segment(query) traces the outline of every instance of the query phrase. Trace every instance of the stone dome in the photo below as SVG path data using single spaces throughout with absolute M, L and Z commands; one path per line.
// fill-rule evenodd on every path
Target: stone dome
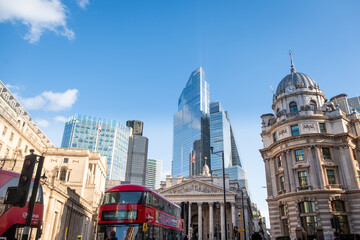
M 202 175 L 205 176 L 211 176 L 210 171 L 210 169 L 206 163 L 205 164 L 202 170 L 203 170 Z
M 284 77 L 278 85 L 276 92 L 277 95 L 285 92 L 285 88 L 290 85 L 292 85 L 296 87 L 297 88 L 307 88 L 311 90 L 314 89 L 319 88 L 318 84 L 311 78 L 307 75 L 306 74 L 293 71 L 291 73 Z

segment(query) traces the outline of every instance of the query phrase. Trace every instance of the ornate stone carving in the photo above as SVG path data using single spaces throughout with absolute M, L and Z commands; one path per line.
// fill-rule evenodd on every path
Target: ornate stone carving
M 171 190 L 167 193 L 174 194 L 178 194 L 194 192 L 209 193 L 220 193 L 220 191 L 201 184 L 192 183 L 181 187 L 179 187 Z

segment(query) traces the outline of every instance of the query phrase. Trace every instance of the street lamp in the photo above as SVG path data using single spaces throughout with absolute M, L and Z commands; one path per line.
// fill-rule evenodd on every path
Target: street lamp
M 225 239 L 229 239 L 227 237 L 227 229 L 226 212 L 226 198 L 225 181 L 225 175 L 224 158 L 224 151 L 221 151 L 213 152 L 213 147 L 210 147 L 211 153 L 213 154 L 217 154 L 221 153 L 222 159 L 222 163 L 223 179 L 223 189 L 224 205 L 224 217 L 225 223 L 224 221 L 225 225 Z

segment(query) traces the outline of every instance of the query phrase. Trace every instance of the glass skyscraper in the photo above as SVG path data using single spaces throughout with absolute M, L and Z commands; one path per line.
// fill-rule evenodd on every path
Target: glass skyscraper
M 178 112 L 175 113 L 174 118 L 173 160 L 172 163 L 172 176 L 182 175 L 186 177 L 193 175 L 197 175 L 201 174 L 202 168 L 205 163 L 205 159 L 210 160 L 210 146 L 209 111 L 210 98 L 209 85 L 205 80 L 205 75 L 204 71 L 201 67 L 191 73 L 190 77 L 178 100 Z M 192 156 L 194 156 L 194 164 L 190 164 L 191 162 Z M 211 167 L 209 161 L 206 163 Z
M 108 171 L 107 180 L 116 180 L 125 181 L 125 176 L 128 151 L 129 137 L 131 133 L 131 129 L 116 121 L 107 119 L 79 114 L 75 114 L 67 119 L 65 126 L 61 147 L 64 148 L 73 148 L 88 149 L 94 152 L 99 152 L 101 156 L 107 156 L 107 163 Z
M 146 177 L 146 181 L 145 185 L 150 188 L 153 189 L 159 189 L 160 187 L 161 178 L 162 174 L 162 161 L 160 160 L 153 159 L 149 159 L 147 160 Z
M 215 101 L 210 103 L 210 143 L 213 148 L 213 152 L 224 151 L 224 164 L 226 168 L 237 165 L 237 166 L 242 167 L 236 144 L 229 117 L 226 111 L 224 111 L 219 101 Z M 218 169 L 222 169 L 222 158 L 221 154 L 211 154 L 211 170 L 213 171 Z

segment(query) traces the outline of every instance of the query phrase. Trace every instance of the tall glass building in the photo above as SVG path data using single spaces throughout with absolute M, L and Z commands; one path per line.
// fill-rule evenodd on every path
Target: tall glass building
M 210 103 L 210 144 L 214 152 L 223 151 L 224 153 L 224 164 L 226 168 L 237 165 L 237 166 L 242 167 L 236 144 L 229 117 L 226 111 L 224 111 L 219 101 L 215 101 Z M 221 154 L 211 154 L 211 170 L 213 171 L 218 169 L 222 169 L 222 158 Z
M 125 176 L 128 151 L 129 137 L 131 133 L 131 129 L 116 121 L 107 119 L 79 114 L 74 115 L 69 117 L 66 122 L 61 147 L 64 148 L 73 148 L 88 149 L 94 152 L 98 152 L 103 156 L 107 156 L 107 163 L 108 171 L 107 180 L 116 180 L 125 181 Z
M 174 118 L 174 130 L 173 151 L 172 172 L 172 176 L 182 175 L 186 177 L 193 175 L 197 175 L 201 174 L 202 168 L 205 163 L 205 159 L 210 159 L 210 140 L 209 117 L 209 108 L 210 98 L 209 85 L 205 80 L 205 75 L 204 70 L 200 67 L 191 73 L 190 77 L 178 100 L 178 112 L 175 113 Z M 195 157 L 194 164 L 190 164 L 193 154 Z M 209 162 L 206 163 L 211 167 Z

